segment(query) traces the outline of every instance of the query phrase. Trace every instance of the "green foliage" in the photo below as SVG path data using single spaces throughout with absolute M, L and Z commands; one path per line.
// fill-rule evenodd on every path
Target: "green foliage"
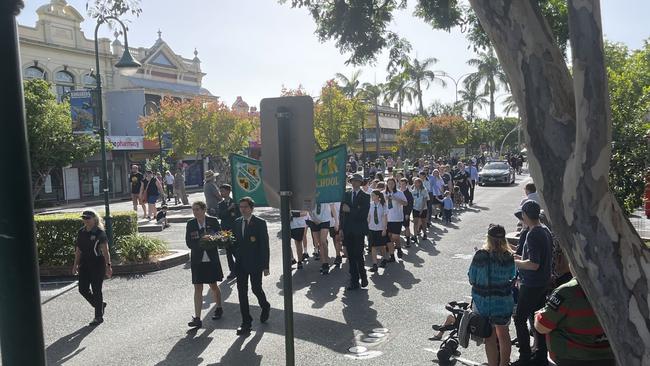
M 109 16 L 119 17 L 124 14 L 129 14 L 137 16 L 141 14 L 142 10 L 140 7 L 140 0 L 88 0 L 86 4 L 86 11 L 91 18 L 103 18 Z
M 487 52 L 479 52 L 478 58 L 468 60 L 466 64 L 476 67 L 477 71 L 469 75 L 464 82 L 466 89 L 475 89 L 475 94 L 478 87 L 482 85 L 484 90 L 483 94 L 489 95 L 490 115 L 490 120 L 496 119 L 495 106 L 495 93 L 502 85 L 507 87 L 508 83 L 507 78 L 492 48 L 489 48 Z
M 432 66 L 439 61 L 435 58 L 429 58 L 422 60 L 418 60 L 417 58 L 410 62 L 404 64 L 404 72 L 408 77 L 414 90 L 414 97 L 416 97 L 418 101 L 418 106 L 419 114 L 426 117 L 426 112 L 424 108 L 422 97 L 423 97 L 423 90 L 428 89 L 430 85 L 435 82 L 439 83 L 444 88 L 446 85 L 445 81 L 437 77 L 434 72 L 430 70 L 431 66 Z
M 77 161 L 82 161 L 95 154 L 99 149 L 99 143 L 94 136 L 83 134 L 73 134 L 69 103 L 57 103 L 56 97 L 52 91 L 51 83 L 40 79 L 24 81 L 24 96 L 32 175 L 33 196 L 34 200 L 42 188 L 47 177 L 53 169 L 61 168 Z
M 75 246 L 75 242 L 78 230 L 84 226 L 79 213 L 66 213 L 64 214 L 40 215 L 35 216 L 36 237 L 39 263 L 41 265 L 59 266 L 72 264 L 74 260 Z M 137 233 L 137 216 L 135 212 L 131 211 L 117 212 L 112 213 L 113 223 L 113 234 L 115 239 L 125 236 L 132 235 Z
M 122 236 L 116 240 L 117 251 L 122 259 L 127 262 L 133 262 L 140 263 L 149 261 L 152 256 L 163 254 L 167 251 L 167 246 L 165 242 L 160 239 L 143 235 L 133 234 L 132 235 Z
M 478 119 L 472 123 L 470 137 L 470 147 L 477 148 L 484 143 L 491 147 L 496 151 L 500 148 L 501 144 L 508 133 L 514 129 L 518 122 L 517 118 L 508 117 L 504 118 L 498 117 L 493 121 Z M 504 144 L 504 152 L 516 150 L 517 136 L 517 132 L 510 134 Z
M 609 178 L 611 188 L 618 201 L 628 214 L 641 205 L 644 191 L 644 175 L 648 173 L 648 150 L 645 136 L 650 128 L 647 116 L 650 109 L 650 43 L 646 40 L 642 49 L 630 51 L 624 45 L 606 42 L 605 47 L 605 53 L 611 105 L 611 114 L 613 127 L 612 134 L 613 145 Z
M 314 109 L 314 132 L 317 146 L 319 151 L 323 151 L 344 143 L 351 147 L 353 142 L 357 140 L 361 129 L 361 124 L 367 115 L 367 107 L 359 97 L 347 98 L 342 89 L 333 80 L 329 80 L 322 89 L 319 99 L 315 102 Z

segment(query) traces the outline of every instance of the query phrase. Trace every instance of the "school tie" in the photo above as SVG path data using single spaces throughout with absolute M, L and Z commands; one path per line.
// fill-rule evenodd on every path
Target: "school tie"
M 242 237 L 243 235 L 245 238 L 245 235 L 248 225 L 249 224 L 247 219 L 244 219 L 244 225 Z
M 388 200 L 388 209 L 392 209 L 393 208 L 392 199 L 392 195 L 389 195 Z
M 356 198 L 357 193 L 358 192 L 354 191 L 352 193 L 352 202 L 351 202 L 353 205 Z
M 374 208 L 374 222 L 375 224 L 379 224 L 378 216 L 378 212 L 377 205 L 375 205 Z
M 318 204 L 317 205 L 316 211 L 317 215 L 320 215 L 321 213 L 321 206 L 322 205 Z

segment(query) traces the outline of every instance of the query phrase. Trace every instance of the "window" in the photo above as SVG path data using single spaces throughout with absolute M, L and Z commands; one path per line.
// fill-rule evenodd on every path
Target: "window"
M 59 71 L 55 73 L 55 78 L 57 97 L 57 101 L 61 102 L 63 97 L 70 91 L 74 90 L 74 76 L 70 73 L 66 71 Z
M 24 72 L 24 78 L 29 79 L 45 79 L 45 72 L 41 69 L 35 66 L 31 66 L 27 68 L 26 68 Z
M 83 77 L 83 83 L 85 87 L 92 87 L 92 88 L 96 87 L 97 82 L 95 76 L 94 76 L 90 74 L 85 74 Z

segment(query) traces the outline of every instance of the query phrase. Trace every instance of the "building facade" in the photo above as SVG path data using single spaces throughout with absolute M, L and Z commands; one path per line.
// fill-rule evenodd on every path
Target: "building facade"
M 400 119 L 399 109 L 388 106 L 369 106 L 364 128 L 358 140 L 353 146 L 353 151 L 358 155 L 363 153 L 363 138 L 365 138 L 366 157 L 376 158 L 379 155 L 394 155 L 398 152 L 397 139 L 397 135 L 399 131 L 413 116 L 411 113 L 401 112 L 401 123 Z M 376 135 L 379 130 L 379 136 Z M 379 144 L 376 143 L 379 139 Z
M 124 47 L 118 38 L 112 41 L 106 38 L 98 38 L 98 49 L 102 86 L 103 120 L 112 149 L 107 155 L 110 192 L 115 197 L 129 194 L 128 175 L 130 164 L 144 165 L 146 161 L 160 155 L 158 141 L 147 141 L 138 121 L 145 112 L 144 107 L 147 102 L 159 103 L 163 97 L 187 99 L 199 96 L 215 100 L 219 99 L 201 86 L 205 74 L 201 70 L 201 62 L 195 49 L 193 58 L 185 58 L 175 53 L 159 32 L 151 47 L 129 47 L 130 53 L 143 65 L 133 76 L 122 76 L 114 66 L 124 53 Z M 37 9 L 38 19 L 34 27 L 22 25 L 18 27 L 23 77 L 27 79 L 41 78 L 50 82 L 58 100 L 70 97 L 71 105 L 74 97 L 96 88 L 95 51 L 95 40 L 87 38 L 80 27 L 84 19 L 78 11 L 63 0 L 52 0 Z M 39 199 L 56 201 L 86 199 L 100 196 L 100 159 L 99 155 L 53 173 Z M 200 184 L 204 164 L 185 164 L 193 170 L 186 172 L 187 185 Z M 76 125 L 73 112 L 73 127 L 76 133 L 95 133 L 98 127 L 96 120 L 90 124 Z

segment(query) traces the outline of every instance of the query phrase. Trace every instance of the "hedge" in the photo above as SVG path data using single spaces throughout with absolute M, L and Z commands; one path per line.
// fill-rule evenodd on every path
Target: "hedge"
M 149 261 L 150 257 L 155 255 L 164 254 L 167 250 L 167 244 L 160 239 L 137 234 L 122 236 L 115 241 L 118 252 L 121 259 L 128 262 L 135 262 L 140 263 Z
M 63 214 L 41 215 L 35 215 L 36 237 L 39 261 L 39 265 L 59 266 L 64 265 L 69 265 L 74 262 L 75 244 L 77 233 L 83 224 L 79 213 L 67 213 Z M 134 211 L 112 212 L 113 224 L 113 235 L 115 243 L 121 237 L 137 234 L 138 230 L 137 220 L 137 216 Z

